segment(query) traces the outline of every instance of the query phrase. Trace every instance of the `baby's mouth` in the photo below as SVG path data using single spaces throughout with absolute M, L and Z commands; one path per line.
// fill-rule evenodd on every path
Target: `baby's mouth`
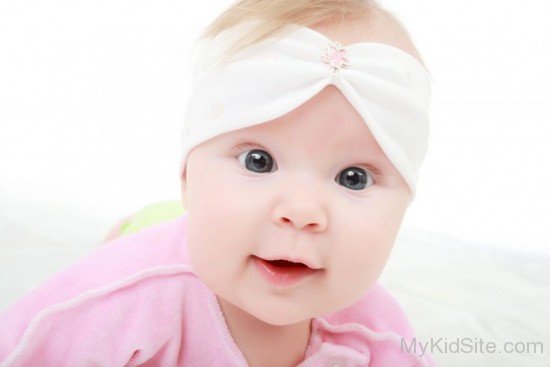
M 283 267 L 281 268 L 288 267 L 301 267 L 308 268 L 307 265 L 306 265 L 302 263 L 297 263 L 285 260 L 269 260 L 271 261 L 265 260 L 271 264 L 276 267 Z
M 321 269 L 313 269 L 300 262 L 294 262 L 287 260 L 267 260 L 253 255 L 253 260 L 257 268 L 262 276 L 271 283 L 279 287 L 289 286 L 308 276 L 317 272 Z
M 302 268 L 307 268 L 313 270 L 321 270 L 322 268 L 315 263 L 310 260 L 293 257 L 282 255 L 276 255 L 268 257 L 267 256 L 263 258 L 255 255 L 252 255 L 253 258 L 262 260 L 266 262 L 275 267 L 288 268 L 295 268 L 293 267 Z

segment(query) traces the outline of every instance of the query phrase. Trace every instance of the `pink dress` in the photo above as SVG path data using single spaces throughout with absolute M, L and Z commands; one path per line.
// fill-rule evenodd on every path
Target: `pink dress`
M 58 273 L 0 314 L 0 366 L 69 366 L 73 367 L 84 366 L 248 366 L 246 360 L 231 336 L 215 296 L 194 273 L 186 251 L 185 234 L 188 212 L 178 218 L 118 239 L 99 248 L 87 257 Z M 409 343 L 414 337 L 409 322 L 399 305 L 387 291 L 377 284 L 370 289 L 359 302 L 345 309 L 312 319 L 312 332 L 304 359 L 299 366 L 372 366 L 377 367 L 434 366 L 430 356 L 402 348 L 401 337 Z

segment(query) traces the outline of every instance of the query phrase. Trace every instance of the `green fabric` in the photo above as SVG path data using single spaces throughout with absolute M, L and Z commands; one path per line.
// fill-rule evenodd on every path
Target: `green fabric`
M 178 217 L 182 215 L 185 211 L 180 202 L 176 200 L 170 200 L 156 203 L 146 206 L 133 215 L 130 222 L 126 223 L 121 227 L 120 234 L 121 236 L 136 232 L 144 228 L 152 226 L 159 223 L 165 222 Z

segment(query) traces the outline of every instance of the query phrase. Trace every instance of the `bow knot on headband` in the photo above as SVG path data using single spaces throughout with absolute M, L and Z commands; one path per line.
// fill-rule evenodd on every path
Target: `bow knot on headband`
M 418 173 L 427 151 L 429 131 L 429 106 L 431 98 L 431 80 L 428 72 L 420 62 L 408 53 L 390 45 L 372 42 L 362 42 L 345 46 L 312 29 L 296 25 L 285 34 L 249 46 L 235 55 L 231 62 L 220 66 L 215 65 L 235 39 L 254 26 L 255 21 L 249 21 L 223 31 L 214 38 L 202 42 L 193 76 L 193 90 L 187 104 L 182 141 L 182 166 L 183 173 L 187 156 L 193 147 L 209 139 L 227 132 L 263 123 L 280 117 L 300 106 L 330 84 L 336 86 L 361 116 L 385 154 L 402 176 L 415 197 Z

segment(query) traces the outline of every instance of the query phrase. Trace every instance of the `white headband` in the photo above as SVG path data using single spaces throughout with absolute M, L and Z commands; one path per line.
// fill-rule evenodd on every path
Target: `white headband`
M 387 157 L 401 174 L 411 190 L 413 197 L 416 193 L 416 182 L 419 169 L 427 151 L 429 131 L 429 107 L 431 96 L 431 82 L 429 74 L 419 61 L 404 51 L 386 44 L 369 42 L 356 43 L 343 47 L 315 30 L 294 24 L 290 33 L 255 44 L 238 53 L 233 61 L 220 67 L 213 66 L 236 37 L 247 31 L 247 27 L 253 27 L 255 22 L 246 22 L 227 30 L 207 42 L 199 54 L 194 75 L 194 88 L 187 106 L 183 136 L 181 173 L 185 171 L 186 158 L 191 149 L 209 139 L 227 132 L 263 123 L 277 118 L 297 108 L 330 84 L 335 85 L 360 114 Z

